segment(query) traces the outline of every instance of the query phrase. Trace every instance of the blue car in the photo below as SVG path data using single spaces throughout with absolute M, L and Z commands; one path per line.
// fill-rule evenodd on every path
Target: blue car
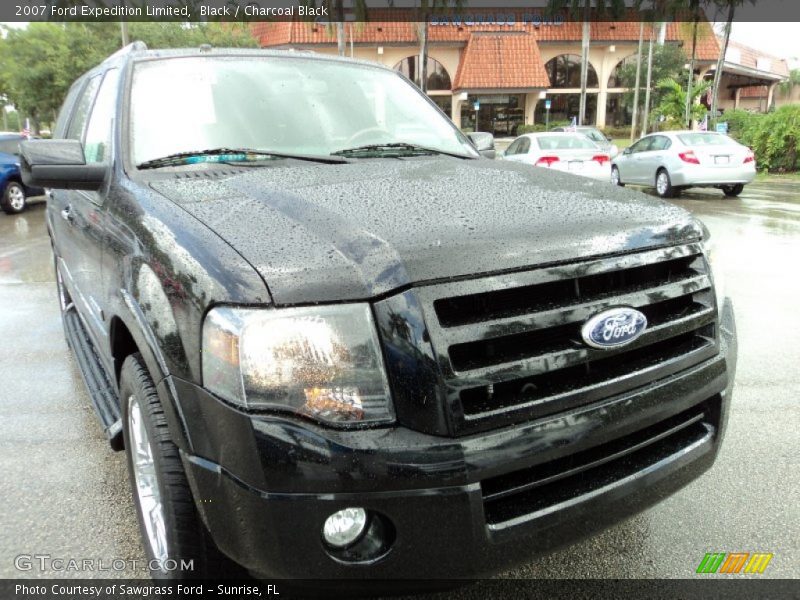
M 21 212 L 26 208 L 28 197 L 44 194 L 44 190 L 40 188 L 32 188 L 23 184 L 20 174 L 19 155 L 19 142 L 27 138 L 17 133 L 0 133 L 0 208 L 9 215 Z

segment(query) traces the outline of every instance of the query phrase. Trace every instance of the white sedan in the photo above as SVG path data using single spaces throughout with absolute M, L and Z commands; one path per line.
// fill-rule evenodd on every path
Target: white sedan
M 524 134 L 513 141 L 502 155 L 501 159 L 528 164 L 533 166 L 554 169 L 600 180 L 609 181 L 611 173 L 610 167 L 611 161 L 610 155 L 583 134 L 570 132 L 549 132 L 541 133 Z
M 751 182 L 756 176 L 756 163 L 753 151 L 724 134 L 713 132 L 687 131 L 653 133 L 642 138 L 613 160 L 611 176 L 612 183 L 617 185 L 634 184 L 654 186 L 659 196 L 667 198 L 677 196 L 682 190 L 692 187 L 715 187 L 722 190 L 726 196 L 733 197 L 741 193 L 745 185 Z

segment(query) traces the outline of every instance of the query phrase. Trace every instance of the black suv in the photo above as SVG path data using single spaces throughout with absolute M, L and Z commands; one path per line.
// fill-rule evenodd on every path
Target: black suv
M 28 183 L 50 187 L 47 214 L 66 335 L 113 449 L 125 449 L 145 547 L 155 575 L 213 575 L 232 564 L 263 577 L 421 579 L 472 577 L 492 573 L 615 522 L 667 496 L 708 469 L 717 456 L 729 408 L 736 355 L 733 315 L 711 276 L 705 228 L 681 208 L 638 193 L 530 166 L 486 159 L 429 99 L 400 74 L 373 64 L 296 52 L 212 50 L 151 51 L 134 43 L 76 81 L 59 115 L 54 140 L 24 142 L 22 167 Z M 168 569 L 176 559 L 192 560 L 190 573 Z

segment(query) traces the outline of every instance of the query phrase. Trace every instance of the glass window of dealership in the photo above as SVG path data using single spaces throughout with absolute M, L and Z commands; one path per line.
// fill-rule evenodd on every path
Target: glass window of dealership
M 517 127 L 521 124 L 567 121 L 577 115 L 579 106 L 581 61 L 579 45 L 552 45 L 540 43 L 539 47 L 550 82 L 550 87 L 525 90 L 492 89 L 453 91 L 451 86 L 454 79 L 443 64 L 436 59 L 436 48 L 430 50 L 428 64 L 428 94 L 439 107 L 463 128 L 491 132 L 499 136 L 516 134 Z M 595 44 L 589 54 L 586 123 L 606 127 L 621 127 L 632 124 L 626 91 L 620 80 L 620 71 L 625 64 L 636 60 L 636 46 L 628 44 Z M 412 54 L 396 62 L 393 66 L 419 85 L 419 54 Z M 550 110 L 546 109 L 546 100 L 550 100 Z M 526 105 L 534 108 L 526 113 Z

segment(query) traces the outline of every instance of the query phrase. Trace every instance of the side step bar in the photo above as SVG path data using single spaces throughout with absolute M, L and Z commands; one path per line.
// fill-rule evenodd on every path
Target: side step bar
M 120 411 L 116 392 L 113 384 L 100 361 L 81 320 L 73 306 L 64 313 L 65 327 L 69 344 L 73 350 L 83 379 L 112 449 L 117 450 L 123 450 L 122 425 Z

